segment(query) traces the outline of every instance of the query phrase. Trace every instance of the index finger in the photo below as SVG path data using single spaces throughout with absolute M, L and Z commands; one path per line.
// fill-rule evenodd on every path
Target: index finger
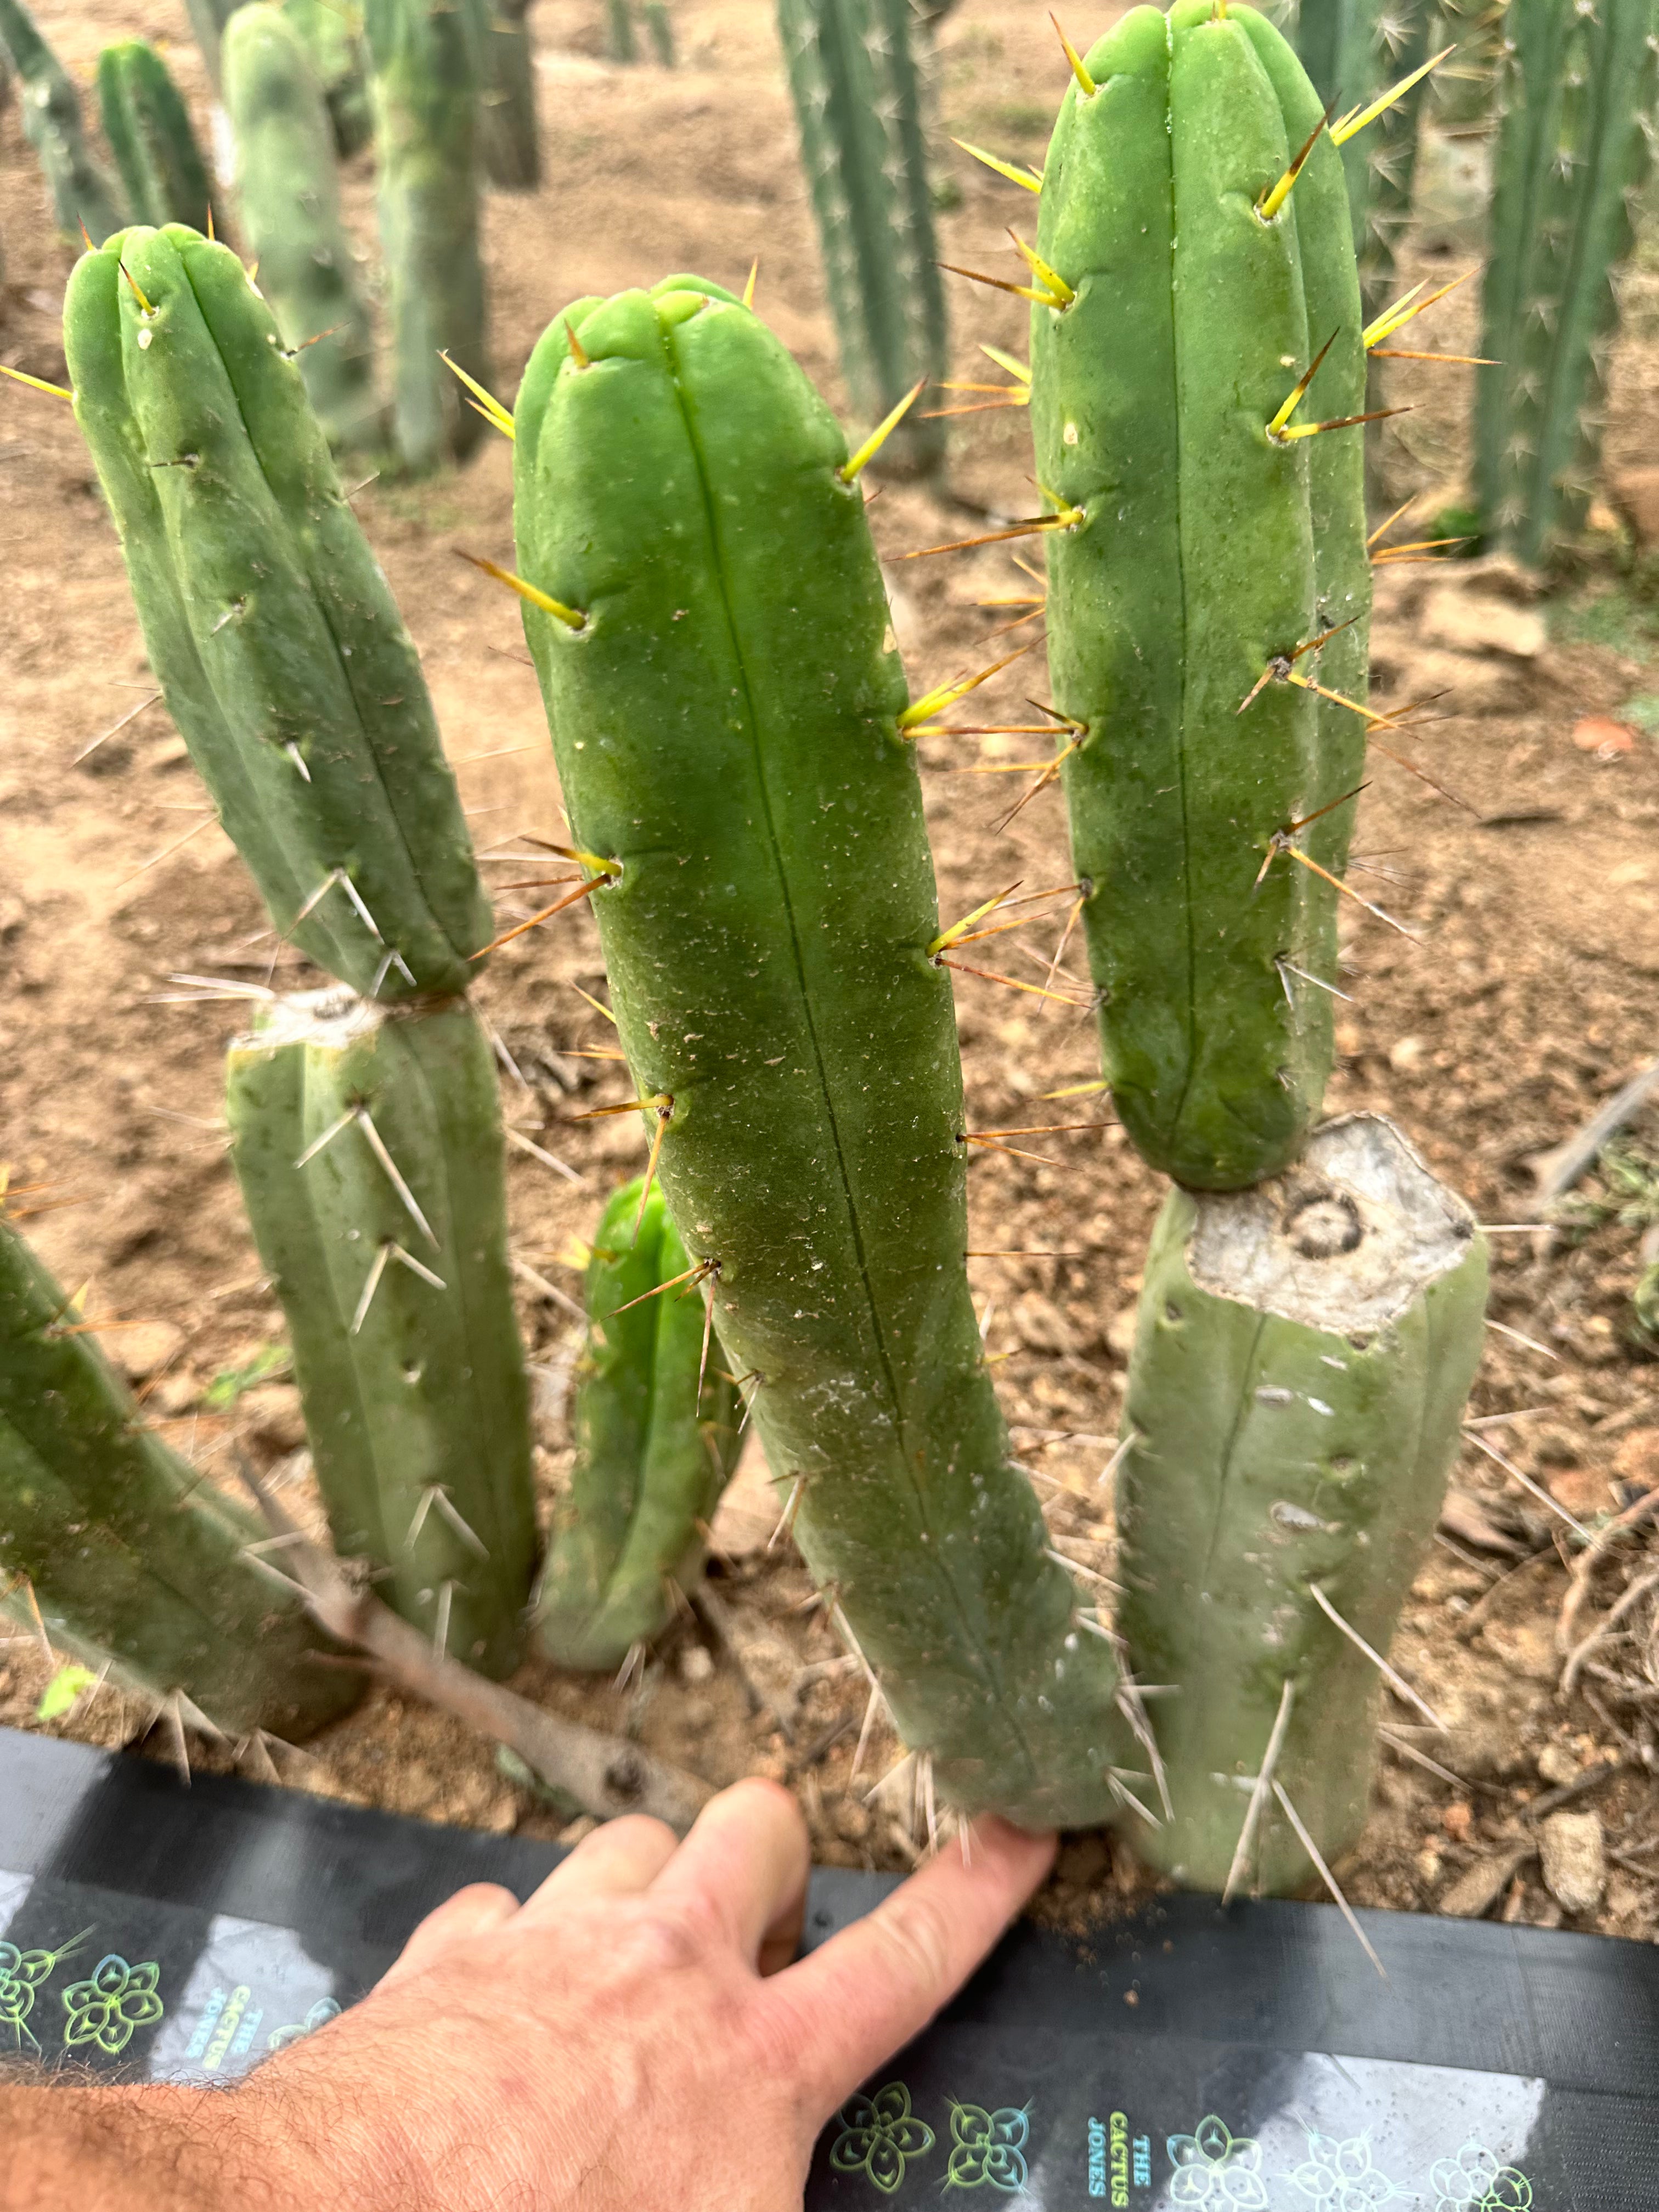
M 781 2015 L 778 2024 L 799 2069 L 803 2094 L 827 2115 L 867 2076 L 924 2027 L 988 1955 L 1015 1915 L 1044 1879 L 1053 1862 L 1058 1839 L 1052 1834 L 1030 1835 L 994 1816 L 973 1824 L 970 1856 L 947 1850 L 900 1886 L 876 1910 L 767 1984 L 764 2002 Z

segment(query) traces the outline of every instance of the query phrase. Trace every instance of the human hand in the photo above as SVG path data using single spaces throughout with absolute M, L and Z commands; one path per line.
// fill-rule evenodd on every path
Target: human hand
M 712 1800 L 682 1844 L 659 1821 L 632 1816 L 591 1833 L 521 1907 L 507 1890 L 483 1885 L 461 1891 L 422 1922 L 384 1980 L 360 2005 L 265 2067 L 235 2096 L 270 2158 L 252 2162 L 281 2180 L 271 2203 L 311 2203 L 291 2160 L 308 2143 L 330 2212 L 781 2212 L 800 2204 L 813 2142 L 827 2118 L 868 2075 L 926 2024 L 981 1961 L 1051 1864 L 1054 1842 L 988 1819 L 973 1828 L 970 1862 L 944 1853 L 864 1918 L 793 1966 L 809 1869 L 808 1835 L 795 1801 L 777 1784 L 750 1779 Z

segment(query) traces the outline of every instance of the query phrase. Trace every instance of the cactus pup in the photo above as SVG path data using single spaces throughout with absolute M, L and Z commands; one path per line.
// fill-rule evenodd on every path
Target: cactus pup
M 222 1494 L 153 1434 L 65 1293 L 9 1221 L 0 1203 L 0 1595 L 24 1628 L 40 1622 L 52 1643 L 96 1664 L 110 1660 L 121 1682 L 165 1701 L 178 1692 L 226 1734 L 307 1735 L 349 1708 L 359 1692 L 349 1675 L 315 1661 L 333 1649 L 299 1601 L 258 1566 L 247 1549 L 266 1533 L 249 1512 Z M 33 1607 L 19 1593 L 26 1580 Z
M 366 21 L 375 127 L 380 234 L 388 287 L 392 343 L 394 419 L 398 451 L 408 470 L 422 473 L 471 453 L 483 428 L 480 416 L 462 401 L 461 388 L 440 356 L 446 353 L 467 376 L 488 385 L 485 288 L 479 245 L 478 133 L 480 43 L 477 10 L 455 0 L 368 0 Z
M 16 71 L 24 131 L 39 160 L 49 189 L 58 229 L 67 238 L 76 238 L 83 229 L 96 243 L 107 237 L 125 221 L 113 183 L 88 145 L 79 97 L 71 81 L 42 34 L 23 0 L 0 0 L 0 39 Z
M 935 240 L 910 0 L 778 0 L 779 24 L 846 383 L 855 412 L 871 422 L 882 417 L 917 380 L 936 381 L 947 374 L 948 326 Z M 936 471 L 945 458 L 942 425 L 911 415 L 890 440 L 883 459 L 890 465 L 923 474 Z
M 322 90 L 288 9 L 258 0 L 239 9 L 225 31 L 222 49 L 222 91 L 237 149 L 236 192 L 243 235 L 286 346 L 295 355 L 306 392 L 331 447 L 340 450 L 378 443 L 384 424 L 375 391 L 373 329 L 342 215 L 333 135 Z
M 498 1097 L 493 1057 L 477 1018 L 463 1003 L 419 1011 L 386 1010 L 337 988 L 275 1001 L 228 1058 L 228 1109 L 234 1165 L 258 1246 L 285 1308 L 318 1480 L 337 1553 L 377 1568 L 382 1596 L 443 1650 L 492 1676 L 509 1672 L 520 1657 L 535 1547 L 526 1382 L 511 1293 Z
M 614 1669 L 634 1645 L 659 1635 L 702 1573 L 706 1528 L 740 1450 L 741 1404 L 705 1304 L 713 1290 L 691 1285 L 695 1273 L 659 1189 L 635 1180 L 612 1196 L 596 1231 L 586 1284 L 589 1329 L 574 1404 L 577 1455 L 568 1515 L 554 1533 L 538 1595 L 535 1629 L 543 1649 L 557 1664 Z
M 1109 1079 L 1125 1127 L 1152 1165 L 1195 1188 L 1242 1188 L 1289 1164 L 1315 1121 L 1331 1064 L 1336 897 L 1363 763 L 1370 599 L 1360 435 L 1347 425 L 1364 412 L 1365 350 L 1346 185 L 1319 99 L 1285 42 L 1254 11 L 1182 0 L 1168 14 L 1136 7 L 1077 65 L 1057 122 L 1041 188 L 1033 283 L 1031 415 L 1039 482 L 1048 490 L 1048 645 L 1054 697 L 1070 723 L 1063 773 Z
M 118 532 L 149 657 L 174 720 L 282 934 L 356 990 L 388 1000 L 463 990 L 490 934 L 490 914 L 416 654 L 382 574 L 348 505 L 300 375 L 246 269 L 226 246 L 173 228 L 125 232 L 76 263 L 65 295 L 64 341 L 76 411 Z
M 1659 80 L 1659 40 L 1651 0 L 1604 0 L 1577 7 L 1565 0 L 1515 0 L 1506 12 L 1497 94 L 1501 110 L 1491 205 L 1474 419 L 1476 498 L 1486 534 L 1529 562 L 1542 562 L 1581 529 L 1597 480 L 1604 424 L 1609 349 L 1619 323 L 1618 271 L 1632 247 L 1632 205 L 1650 164 Z
M 1085 1620 L 1091 1603 L 1050 1555 L 1033 1489 L 1011 1461 L 966 1283 L 966 1178 L 961 1072 L 910 731 L 933 704 L 908 705 L 854 455 L 799 369 L 749 307 L 717 286 L 686 276 L 565 310 L 532 354 L 514 408 L 515 528 L 526 635 L 539 672 L 563 792 L 604 947 L 620 1037 L 672 1215 L 748 1400 L 800 1551 L 948 1802 L 1036 1822 L 1098 1820 L 1118 1802 L 1116 1766 L 1139 1765 L 1110 1650 Z
M 1147 1256 L 1128 1382 L 1118 1497 L 1120 1631 L 1140 1680 L 1171 1686 L 1155 1713 L 1172 1813 L 1161 1829 L 1135 1834 L 1137 1853 L 1191 1887 L 1291 1890 L 1316 1872 L 1308 1839 L 1327 1865 L 1356 1841 L 1365 1815 L 1377 1705 L 1396 1619 L 1436 1522 L 1483 1335 L 1486 1254 L 1468 1209 L 1440 1186 L 1385 1120 L 1358 1115 L 1322 1127 L 1298 1167 L 1246 1193 L 1170 1196 Z
M 207 174 L 185 106 L 160 53 L 144 40 L 134 39 L 105 47 L 99 57 L 97 76 L 101 118 L 137 222 L 157 227 L 175 222 L 204 231 L 211 228 Z

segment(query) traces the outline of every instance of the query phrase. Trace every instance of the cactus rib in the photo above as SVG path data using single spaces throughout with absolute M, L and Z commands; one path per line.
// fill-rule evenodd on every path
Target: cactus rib
M 965 1149 L 949 981 L 928 956 L 939 924 L 915 759 L 897 724 L 906 697 L 859 489 L 842 481 L 847 443 L 781 346 L 733 295 L 691 276 L 566 310 L 532 356 L 515 410 L 515 521 L 520 574 L 586 618 L 579 630 L 525 605 L 575 841 L 616 872 L 593 897 L 621 1040 L 640 1097 L 665 1099 L 659 1175 L 689 1255 L 714 1274 L 718 1327 L 751 1401 L 775 1482 L 798 1493 L 795 1538 L 950 1802 L 1033 1821 L 1098 1820 L 1114 1806 L 1113 1761 L 1133 1765 L 1109 1651 L 1073 1618 L 1085 1600 L 1050 1558 L 1033 1491 L 1011 1463 L 965 1282 Z
M 392 326 L 394 420 L 398 452 L 409 470 L 423 472 L 471 453 L 484 428 L 439 356 L 447 354 L 479 383 L 489 385 L 484 279 L 480 252 L 477 151 L 481 36 L 475 8 L 449 0 L 368 0 L 366 19 L 379 171 L 380 224 Z
M 740 1402 L 690 1261 L 659 1190 L 635 1180 L 613 1195 L 596 1231 L 586 1283 L 589 1334 L 574 1407 L 577 1454 L 568 1517 L 553 1537 L 537 1600 L 536 1628 L 542 1647 L 556 1662 L 572 1667 L 614 1668 L 635 1644 L 659 1636 L 702 1571 L 705 1528 L 740 1449 Z
M 1291 825 L 1309 824 L 1297 848 L 1334 876 L 1343 867 L 1363 750 L 1369 595 L 1361 456 L 1354 431 L 1312 429 L 1364 411 L 1364 367 L 1358 284 L 1339 155 L 1323 133 L 1272 220 L 1257 210 L 1319 120 L 1321 104 L 1282 39 L 1248 8 L 1218 15 L 1206 0 L 1182 0 L 1168 15 L 1137 7 L 1098 44 L 1066 93 L 1041 191 L 1038 252 L 1073 296 L 1033 307 L 1031 413 L 1039 477 L 1058 511 L 1048 537 L 1049 655 L 1056 702 L 1082 733 L 1062 769 L 1110 1085 L 1126 1127 L 1151 1163 L 1193 1188 L 1237 1188 L 1293 1159 L 1317 1112 L 1333 1054 L 1329 999 L 1317 988 L 1287 994 L 1282 966 L 1325 977 L 1335 958 L 1334 888 L 1283 852 Z M 1317 361 L 1302 416 L 1275 427 L 1294 386 Z M 1286 659 L 1326 632 L 1335 632 L 1311 667 Z M 1355 703 L 1340 706 L 1301 686 L 1303 673 Z
M 229 1054 L 227 1101 L 234 1165 L 258 1248 L 287 1314 L 319 1483 L 338 1552 L 380 1569 L 386 1601 L 456 1656 L 494 1676 L 510 1671 L 520 1657 L 535 1541 L 526 1377 L 512 1304 L 499 1109 L 493 1059 L 477 1018 L 464 1005 L 418 1012 L 387 1010 L 336 989 L 277 1000 Z
M 308 398 L 331 446 L 337 450 L 374 443 L 383 427 L 375 394 L 372 325 L 341 213 L 332 131 L 320 87 L 287 9 L 258 1 L 239 9 L 225 32 L 222 50 L 223 95 L 237 143 L 236 195 L 246 241 L 286 346 L 295 354 Z
M 116 522 L 150 659 L 174 720 L 282 933 L 358 990 L 389 999 L 464 988 L 489 931 L 489 913 L 416 658 L 382 575 L 345 501 L 295 363 L 283 353 L 271 315 L 229 248 L 172 228 L 125 232 L 76 264 L 66 295 L 64 337 L 77 415 Z

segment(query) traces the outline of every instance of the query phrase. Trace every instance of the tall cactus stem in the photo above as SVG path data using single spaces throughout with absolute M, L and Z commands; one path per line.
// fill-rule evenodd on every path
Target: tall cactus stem
M 366 20 L 375 120 L 380 234 L 389 295 L 393 361 L 394 420 L 398 450 L 407 469 L 421 474 L 471 453 L 485 428 L 440 357 L 445 354 L 485 386 L 492 382 L 487 348 L 485 284 L 479 242 L 479 30 L 476 9 L 452 0 L 368 0 Z
M 1531 563 L 1547 562 L 1581 530 L 1601 465 L 1608 343 L 1620 322 L 1617 276 L 1632 246 L 1630 202 L 1650 168 L 1659 90 L 1659 40 L 1651 0 L 1600 0 L 1595 8 L 1558 0 L 1513 0 L 1506 13 L 1498 92 L 1500 111 L 1479 353 L 1494 364 L 1477 370 L 1474 425 L 1476 498 L 1487 538 Z
M 635 1180 L 614 1194 L 596 1231 L 586 1284 L 589 1331 L 574 1403 L 577 1455 L 568 1513 L 554 1534 L 537 1599 L 536 1634 L 547 1655 L 562 1666 L 614 1669 L 635 1644 L 652 1640 L 665 1628 L 702 1576 L 707 1526 L 741 1449 L 741 1400 L 711 1324 L 712 1283 L 700 1283 L 659 1191 Z
M 854 413 L 867 422 L 879 421 L 918 379 L 935 383 L 948 374 L 948 329 L 929 189 L 922 91 L 913 36 L 910 0 L 778 0 L 778 17 L 844 376 Z M 886 448 L 884 465 L 896 471 L 926 475 L 939 470 L 945 451 L 942 423 L 912 416 Z
M 1250 1191 L 1222 1196 L 1174 1193 L 1165 1205 L 1147 1257 L 1126 1398 L 1118 1492 L 1120 1629 L 1138 1678 L 1173 1686 L 1155 1713 L 1172 1815 L 1159 1830 L 1135 1836 L 1137 1854 L 1192 1887 L 1291 1891 L 1310 1878 L 1314 1865 L 1274 1796 L 1250 1814 L 1254 1787 L 1291 1685 L 1291 1705 L 1271 1768 L 1328 1864 L 1356 1842 L 1365 1813 L 1386 1655 L 1401 1605 L 1431 1537 L 1483 1338 L 1486 1252 L 1467 1207 L 1439 1185 L 1388 1121 L 1361 1115 L 1325 1124 L 1296 1169 Z
M 1127 1132 L 1152 1164 L 1194 1188 L 1242 1188 L 1294 1159 L 1317 1114 L 1334 1052 L 1329 994 L 1314 987 L 1287 994 L 1281 963 L 1326 981 L 1335 972 L 1335 902 L 1364 765 L 1370 598 L 1360 432 L 1316 427 L 1364 413 L 1365 368 L 1358 277 L 1340 158 L 1318 125 L 1323 106 L 1283 39 L 1254 11 L 1182 0 L 1168 15 L 1137 7 L 1098 44 L 1066 92 L 1041 191 L 1038 252 L 1066 287 L 1032 309 L 1030 408 L 1039 482 L 1053 492 L 1057 520 L 1047 534 L 1048 644 L 1054 699 L 1079 735 L 1062 769 L 1109 1079 Z M 1311 136 L 1299 179 L 1269 220 L 1257 211 Z M 1279 854 L 1286 835 L 1326 876 Z M 1299 411 L 1284 412 L 1311 369 Z M 1289 659 L 1331 633 L 1312 659 Z M 1348 705 L 1304 688 L 1305 674 Z
M 479 129 L 483 162 L 489 183 L 501 190 L 534 191 L 541 181 L 541 149 L 536 101 L 535 53 L 528 21 L 528 0 L 484 0 L 483 54 Z
M 295 362 L 243 266 L 228 247 L 171 228 L 125 232 L 76 264 L 65 298 L 64 341 L 77 415 L 116 523 L 149 659 L 173 719 L 282 934 L 356 990 L 392 1000 L 465 989 L 492 927 L 453 778 L 444 756 L 417 659 L 382 574 L 347 503 Z
M 58 229 L 67 239 L 77 238 L 83 228 L 97 243 L 120 228 L 125 220 L 115 185 L 88 146 L 79 96 L 69 76 L 44 38 L 23 0 L 0 0 L 0 38 L 15 69 L 24 132 L 35 152 L 48 186 Z
M 1079 1624 L 1093 1601 L 1050 1556 L 1034 1491 L 1012 1464 L 966 1283 L 966 1149 L 950 980 L 930 956 L 939 927 L 914 750 L 900 725 L 907 697 L 859 485 L 846 483 L 847 443 L 799 370 L 750 310 L 717 286 L 688 276 L 567 309 L 532 354 L 515 406 L 515 526 L 520 575 L 580 620 L 577 628 L 526 603 L 523 620 L 542 684 L 574 841 L 611 872 L 592 896 L 622 1045 L 640 1098 L 659 1103 L 659 1177 L 689 1255 L 715 1283 L 714 1322 L 750 1400 L 781 1498 L 796 1491 L 795 1540 L 881 1681 L 897 1723 L 951 1802 L 1035 1822 L 1098 1820 L 1116 1805 L 1114 1768 L 1137 1765 L 1109 1647 Z
M 161 55 L 143 40 L 131 40 L 105 47 L 99 58 L 97 78 L 103 130 L 112 150 L 136 222 L 155 227 L 178 222 L 204 231 L 211 226 L 207 173 L 185 106 Z
M 342 4 L 342 0 L 281 0 L 282 11 L 302 43 L 313 74 L 326 100 L 335 148 L 342 160 L 349 160 L 369 143 L 374 132 L 360 7 Z
M 676 44 L 672 17 L 667 0 L 642 0 L 643 20 L 659 65 L 665 69 L 675 68 L 677 62 Z
M 508 1673 L 521 1655 L 535 1543 L 526 1373 L 513 1308 L 497 1088 L 492 1054 L 477 1019 L 461 1004 L 414 1013 L 386 1010 L 337 989 L 277 1000 L 229 1054 L 227 1100 L 234 1164 L 259 1251 L 285 1308 L 317 1475 L 337 1552 L 373 1564 L 380 1595 L 451 1655 L 493 1676 Z
M 334 1648 L 311 1624 L 304 1604 L 254 1563 L 263 1526 L 161 1442 L 98 1347 L 94 1329 L 0 1212 L 0 1593 L 15 1593 L 25 1577 L 51 1642 L 78 1656 L 112 1660 L 123 1682 L 161 1701 L 179 1691 L 221 1730 L 240 1735 L 262 1727 L 286 1738 L 310 1733 L 354 1704 L 359 1687 L 349 1674 L 317 1662 Z
M 236 195 L 245 241 L 286 348 L 296 356 L 305 390 L 330 445 L 339 452 L 377 444 L 385 427 L 375 390 L 373 328 L 342 215 L 332 125 L 307 50 L 286 9 L 258 1 L 239 9 L 226 30 L 222 52 L 223 93 L 237 147 Z

